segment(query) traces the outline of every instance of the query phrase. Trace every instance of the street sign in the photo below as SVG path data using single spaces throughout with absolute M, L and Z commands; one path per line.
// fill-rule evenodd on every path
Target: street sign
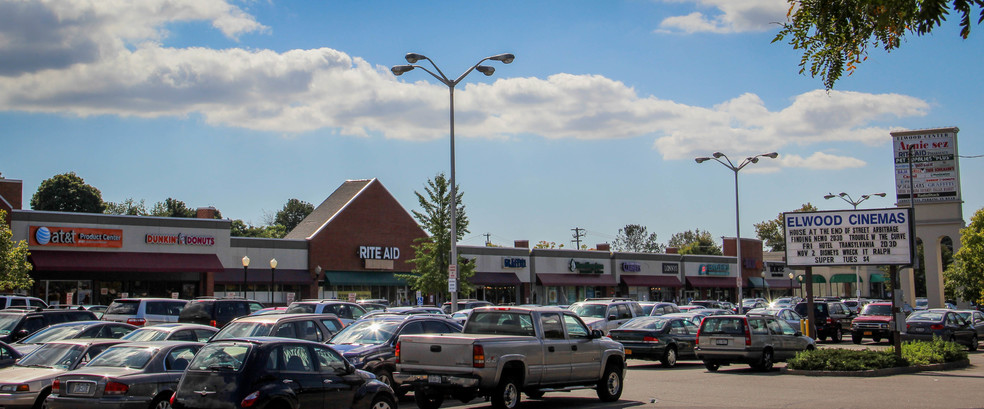
M 448 291 L 454 293 L 452 292 L 457 292 L 457 280 L 452 280 L 454 279 L 448 281 Z
M 457 265 L 455 264 L 453 264 L 449 266 L 448 274 L 449 280 L 455 280 L 458 278 L 457 273 Z
M 805 267 L 811 266 L 862 265 L 908 265 L 912 264 L 914 250 L 913 223 L 911 208 L 886 208 L 865 210 L 814 212 L 785 212 L 782 217 L 785 233 L 787 266 Z

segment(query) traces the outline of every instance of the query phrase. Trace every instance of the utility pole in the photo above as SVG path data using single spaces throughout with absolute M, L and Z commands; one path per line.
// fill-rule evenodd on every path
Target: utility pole
M 581 238 L 585 236 L 584 229 L 583 229 L 576 227 L 574 229 L 570 229 L 574 232 L 573 237 L 574 238 L 571 242 L 576 244 L 576 249 L 580 250 L 581 248 Z
M 482 235 L 486 237 L 486 245 L 487 247 L 491 245 L 490 236 L 492 235 L 489 233 L 485 233 L 487 234 Z

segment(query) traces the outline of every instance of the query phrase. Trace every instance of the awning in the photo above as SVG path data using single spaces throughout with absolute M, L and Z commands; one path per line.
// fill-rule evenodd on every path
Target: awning
M 800 287 L 799 286 L 798 282 L 794 280 L 784 279 L 766 279 L 766 282 L 769 288 L 776 289 L 787 289 Z
M 333 286 L 345 285 L 388 286 L 405 286 L 409 284 L 405 281 L 397 278 L 394 274 L 410 274 L 408 273 L 380 272 L 373 271 L 355 272 L 348 272 L 330 271 L 325 273 L 325 277 L 326 285 Z
M 853 273 L 843 273 L 839 274 L 836 274 L 831 277 L 830 283 L 856 283 L 858 280 L 858 276 Z
M 159 273 L 212 272 L 221 272 L 226 271 L 217 256 L 213 254 L 149 253 L 137 252 L 94 252 L 32 250 L 29 258 L 37 271 L 73 271 L 96 272 L 136 272 Z
M 276 269 L 272 276 L 270 268 L 247 268 L 246 281 L 251 284 L 269 284 L 273 278 L 277 284 L 300 285 L 305 285 L 314 283 L 311 273 L 306 270 L 288 269 Z M 216 284 L 242 284 L 244 279 L 244 270 L 241 268 L 232 268 L 216 273 L 213 279 Z
M 761 277 L 750 277 L 748 278 L 750 286 L 748 287 L 753 288 L 766 288 L 765 280 Z
M 678 288 L 684 286 L 677 276 L 653 276 L 631 275 L 623 275 L 620 280 L 628 286 L 664 287 Z
M 548 286 L 616 286 L 614 276 L 610 275 L 582 274 L 537 274 L 536 278 L 539 285 Z
M 687 282 L 691 287 L 702 288 L 737 288 L 736 278 L 732 277 L 720 277 L 698 276 L 689 276 L 685 278 Z
M 827 281 L 825 277 L 821 275 L 815 274 L 812 275 L 813 284 L 817 284 L 826 283 Z M 801 275 L 803 284 L 804 283 L 806 283 L 806 275 L 804 274 L 805 275 Z
M 871 273 L 870 276 L 870 282 L 872 283 L 876 283 L 889 282 L 890 278 L 888 274 L 882 273 Z
M 502 272 L 495 273 L 489 272 L 476 272 L 473 277 L 469 280 L 470 283 L 475 285 L 496 286 L 516 286 L 521 284 L 521 282 L 518 278 L 515 273 L 509 272 L 502 273 Z

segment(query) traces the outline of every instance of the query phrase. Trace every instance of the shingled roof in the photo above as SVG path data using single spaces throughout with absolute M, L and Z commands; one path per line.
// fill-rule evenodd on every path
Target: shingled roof
M 346 181 L 326 199 L 310 214 L 285 236 L 285 239 L 308 239 L 312 238 L 368 186 L 377 180 L 373 179 L 355 180 Z

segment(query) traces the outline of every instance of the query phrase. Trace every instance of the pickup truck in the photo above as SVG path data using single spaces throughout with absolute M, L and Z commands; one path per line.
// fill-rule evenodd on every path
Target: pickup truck
M 547 392 L 596 389 L 598 397 L 605 402 L 616 402 L 622 394 L 625 372 L 625 355 L 621 344 L 603 336 L 600 330 L 591 331 L 578 316 L 571 311 L 548 307 L 483 307 L 472 310 L 461 334 L 401 335 L 396 347 L 397 372 L 392 375 L 398 383 L 412 385 L 417 406 L 422 409 L 438 409 L 447 395 L 466 403 L 478 396 L 489 397 L 494 409 L 513 409 L 519 405 L 522 393 L 537 400 Z

